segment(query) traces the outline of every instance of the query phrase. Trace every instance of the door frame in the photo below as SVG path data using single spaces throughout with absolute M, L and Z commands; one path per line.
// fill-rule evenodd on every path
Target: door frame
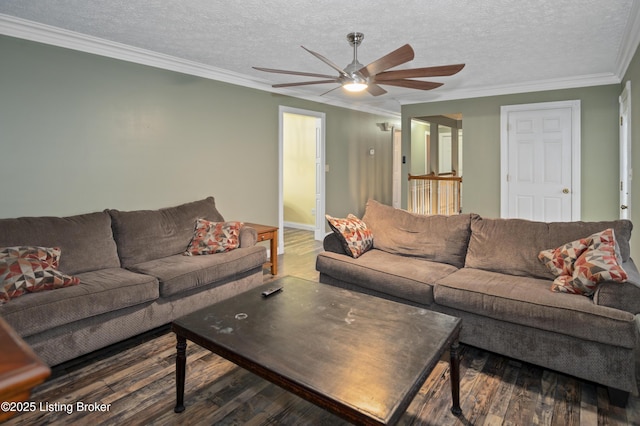
M 402 198 L 402 180 L 401 176 L 402 164 L 402 132 L 400 127 L 391 127 L 392 157 L 392 206 L 395 208 L 401 208 Z
M 284 156 L 284 134 L 283 130 L 284 118 L 284 114 L 287 113 L 314 117 L 319 120 L 319 134 L 316 138 L 316 155 L 322 167 L 322 173 L 316 173 L 316 193 L 319 194 L 319 202 L 316 208 L 315 216 L 314 237 L 316 240 L 324 238 L 325 234 L 325 213 L 326 209 L 325 178 L 325 146 L 326 114 L 321 112 L 290 107 L 279 105 L 279 181 L 278 218 L 278 254 L 284 253 L 284 199 L 283 188 L 284 184 L 283 180 Z
M 509 134 L 508 123 L 509 113 L 545 109 L 571 108 L 571 135 L 571 149 L 572 155 L 571 159 L 572 171 L 571 182 L 572 180 L 571 193 L 572 198 L 571 213 L 571 221 L 579 221 L 581 217 L 581 104 L 580 100 L 562 101 L 501 106 L 500 123 L 500 140 L 501 144 L 500 153 L 500 189 L 501 193 L 500 200 L 500 213 L 502 218 L 507 218 L 509 202 L 508 197 L 508 190 L 509 178 L 508 174 L 509 166 L 508 160 L 509 156 L 508 149 L 508 132 Z
M 631 219 L 632 200 L 631 193 L 633 171 L 631 162 L 632 160 L 631 154 L 632 149 L 631 116 L 631 81 L 627 81 L 619 98 L 620 130 L 619 142 L 620 150 L 620 186 L 619 215 L 620 219 Z M 626 193 L 626 201 L 622 194 Z M 627 205 L 625 209 L 621 209 L 623 205 Z

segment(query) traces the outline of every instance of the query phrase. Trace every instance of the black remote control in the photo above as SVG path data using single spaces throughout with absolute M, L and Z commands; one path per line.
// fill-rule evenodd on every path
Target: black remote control
M 278 287 L 273 287 L 266 290 L 261 293 L 264 298 L 268 297 L 281 291 L 282 289 L 282 287 L 280 286 Z

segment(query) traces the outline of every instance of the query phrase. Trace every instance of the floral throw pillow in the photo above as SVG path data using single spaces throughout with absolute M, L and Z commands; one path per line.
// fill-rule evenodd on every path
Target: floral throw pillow
M 183 254 L 187 256 L 198 255 L 205 255 L 230 251 L 239 247 L 239 238 L 240 230 L 244 222 L 233 221 L 229 222 L 215 222 L 202 219 L 197 219 L 193 237 L 186 250 Z
M 364 222 L 359 219 L 353 214 L 349 214 L 346 219 L 340 219 L 325 215 L 329 225 L 341 242 L 347 254 L 355 258 L 357 258 L 373 247 L 373 235 L 371 231 Z
M 49 262 L 27 257 L 5 257 L 0 260 L 0 304 L 20 296 L 27 292 L 35 292 L 60 288 L 79 284 L 79 279 L 62 273 L 52 266 Z
M 590 297 L 594 294 L 599 284 L 604 281 L 624 282 L 629 278 L 621 265 L 622 262 L 618 245 L 615 239 L 615 232 L 611 228 L 587 237 L 588 247 L 575 260 L 569 273 L 563 272 L 557 276 L 551 287 L 551 291 L 575 294 L 579 294 Z

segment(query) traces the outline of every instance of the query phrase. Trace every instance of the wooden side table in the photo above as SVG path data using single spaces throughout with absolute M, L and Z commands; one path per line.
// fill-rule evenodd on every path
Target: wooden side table
M 49 367 L 41 361 L 33 351 L 4 320 L 0 317 L 0 364 L 0 402 L 15 402 L 28 401 L 32 388 L 44 382 L 51 374 Z M 0 410 L 0 423 L 17 413 L 9 405 L 7 410 Z
M 277 259 L 278 237 L 278 227 L 271 226 L 245 222 L 244 225 L 253 228 L 257 231 L 258 236 L 257 240 L 258 242 L 270 240 L 270 261 L 269 263 L 272 275 L 277 275 Z

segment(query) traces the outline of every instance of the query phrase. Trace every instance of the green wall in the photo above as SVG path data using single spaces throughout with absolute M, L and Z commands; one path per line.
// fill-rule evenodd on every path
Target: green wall
M 464 174 L 463 212 L 474 212 L 487 217 L 500 217 L 500 106 L 581 99 L 581 157 L 582 186 L 581 195 L 582 209 L 581 216 L 584 221 L 614 219 L 618 217 L 618 128 L 617 124 L 618 110 L 618 97 L 621 90 L 619 84 L 593 87 L 488 97 L 406 105 L 402 107 L 402 128 L 410 128 L 410 117 L 456 113 L 462 113 L 464 136 L 463 152 Z M 403 137 L 403 154 L 409 154 L 411 143 L 408 132 Z M 410 169 L 410 157 L 403 173 L 405 177 Z
M 391 204 L 391 136 L 377 127 L 376 122 L 394 122 L 394 117 L 380 116 L 274 94 L 183 74 L 0 35 L 0 139 L 1 217 L 77 214 L 111 208 L 126 210 L 164 207 L 213 195 L 222 214 L 228 219 L 278 224 L 278 106 L 283 105 L 326 113 L 326 159 L 331 169 L 326 176 L 327 213 L 336 216 L 362 214 L 367 197 Z M 374 157 L 367 156 L 369 146 L 377 149 Z
M 326 161 L 330 168 L 326 176 L 327 213 L 339 217 L 351 213 L 362 215 L 367 198 L 373 198 L 391 205 L 391 135 L 375 125 L 381 122 L 399 123 L 394 117 L 376 115 L 318 103 L 0 35 L 0 177 L 4 183 L 1 190 L 0 217 L 76 214 L 110 208 L 125 210 L 162 207 L 214 195 L 225 218 L 277 224 L 278 200 L 278 105 L 324 112 L 326 116 Z M 582 112 L 582 220 L 612 219 L 618 217 L 618 99 L 622 84 L 594 87 L 407 105 L 402 106 L 402 129 L 411 129 L 410 117 L 462 112 L 464 132 L 464 210 L 490 217 L 499 217 L 500 106 L 507 105 L 580 99 Z M 640 127 L 640 63 L 637 52 L 624 78 L 632 80 L 633 160 L 636 170 L 640 170 L 640 148 L 636 149 Z M 403 153 L 408 159 L 402 170 L 406 177 L 411 167 L 410 130 L 403 132 Z M 633 222 L 640 223 L 640 183 L 633 186 Z M 632 251 L 640 245 L 639 232 L 632 237 Z M 369 148 L 375 148 L 375 156 L 368 156 Z

